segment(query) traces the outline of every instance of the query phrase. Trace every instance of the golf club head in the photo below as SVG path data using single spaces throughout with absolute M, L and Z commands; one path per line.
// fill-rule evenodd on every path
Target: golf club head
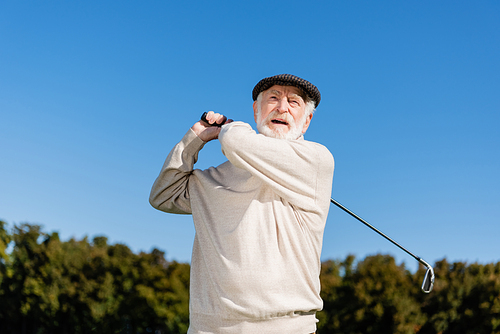
M 424 293 L 429 293 L 432 291 L 434 283 L 435 276 L 432 267 L 428 266 L 426 272 L 421 288 Z

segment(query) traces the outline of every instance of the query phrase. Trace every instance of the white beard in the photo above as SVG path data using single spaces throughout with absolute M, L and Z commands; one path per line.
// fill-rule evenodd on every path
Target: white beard
M 287 113 L 282 114 L 276 111 L 271 112 L 266 119 L 262 120 L 260 107 L 259 105 L 258 110 L 256 124 L 257 122 L 257 128 L 260 133 L 266 136 L 279 139 L 294 140 L 298 139 L 302 134 L 302 130 L 305 123 L 307 119 L 307 113 L 300 119 L 298 123 L 295 123 L 295 121 L 291 115 Z M 284 132 L 285 129 L 279 128 L 271 129 L 268 125 L 269 121 L 274 118 L 278 118 L 278 117 L 283 119 L 289 124 L 289 128 L 288 132 Z

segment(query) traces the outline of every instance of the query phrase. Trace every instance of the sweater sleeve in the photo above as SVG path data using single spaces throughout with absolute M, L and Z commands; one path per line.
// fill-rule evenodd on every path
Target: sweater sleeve
M 191 206 L 188 188 L 189 179 L 192 174 L 194 166 L 198 158 L 198 153 L 205 144 L 190 128 L 183 138 L 172 150 L 167 157 L 159 175 L 154 183 L 150 193 L 149 201 L 152 206 L 159 210 L 171 213 L 184 214 L 191 214 Z
M 242 122 L 234 122 L 223 126 L 219 138 L 223 152 L 230 162 L 235 166 L 246 170 L 273 188 L 277 194 L 291 203 L 306 210 L 314 210 L 317 206 L 317 200 L 328 201 L 331 194 L 331 185 L 333 178 L 334 160 L 328 149 L 322 145 L 301 139 L 295 140 L 287 140 L 271 138 L 257 133 L 247 124 Z

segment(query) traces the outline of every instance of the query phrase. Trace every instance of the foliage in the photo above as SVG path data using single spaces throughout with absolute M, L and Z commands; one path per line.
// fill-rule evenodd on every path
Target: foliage
M 468 266 L 460 262 L 449 264 L 445 259 L 436 263 L 435 270 L 438 278 L 433 293 L 421 299 L 423 312 L 429 315 L 429 320 L 422 329 L 422 333 L 461 333 L 466 334 L 471 333 L 500 333 L 500 263 L 482 265 L 475 263 Z
M 397 266 L 393 258 L 386 255 L 369 256 L 359 263 L 353 268 L 354 257 L 348 256 L 345 262 L 336 264 L 338 276 L 342 270 L 345 275 L 334 280 L 328 273 L 332 265 L 327 266 L 323 265 L 322 277 L 322 296 L 325 301 L 323 316 L 328 320 L 320 324 L 319 333 L 414 333 L 423 322 L 424 318 L 413 296 L 409 293 L 414 287 L 411 274 L 403 266 Z M 334 285 L 328 284 L 333 281 Z
M 12 237 L 13 247 L 1 273 L 0 286 L 0 333 L 186 333 L 188 320 L 188 301 L 189 265 L 166 261 L 163 252 L 155 249 L 150 253 L 133 254 L 125 244 L 108 245 L 106 237 L 96 237 L 90 242 L 85 238 L 79 241 L 72 239 L 66 242 L 61 242 L 57 233 L 47 234 L 42 232 L 40 226 L 23 224 L 14 227 Z M 4 238 L 0 229 L 0 239 L 11 240 Z
M 125 333 L 187 333 L 188 323 L 189 265 L 166 261 L 164 252 L 154 248 L 150 253 L 135 254 L 124 244 L 108 244 L 107 238 L 102 236 L 89 239 L 61 241 L 57 233 L 46 234 L 38 225 L 21 224 L 8 231 L 4 222 L 0 221 L 0 333 Z M 403 265 L 397 265 L 391 256 L 378 254 L 358 261 L 351 254 L 343 260 L 329 260 L 322 264 L 321 280 L 324 309 L 318 313 L 318 334 L 397 333 L 447 334 L 462 333 L 500 333 L 500 264 L 481 264 L 449 263 L 444 259 L 435 264 L 436 280 L 434 290 L 429 294 L 420 293 L 420 286 L 425 272 L 423 268 L 412 274 Z
M 500 334 L 500 263 L 483 265 L 475 263 L 469 265 L 459 262 L 450 264 L 445 260 L 437 262 L 435 266 L 436 281 L 433 291 L 429 294 L 421 293 L 419 288 L 426 271 L 421 267 L 414 275 L 407 271 L 403 265 L 397 266 L 393 258 L 386 255 L 368 256 L 353 267 L 354 257 L 349 255 L 344 262 L 328 261 L 323 263 L 321 276 L 322 294 L 325 309 L 318 314 L 319 321 L 318 334 L 335 333 L 347 334 L 362 333 L 384 333 L 459 334 L 493 333 Z

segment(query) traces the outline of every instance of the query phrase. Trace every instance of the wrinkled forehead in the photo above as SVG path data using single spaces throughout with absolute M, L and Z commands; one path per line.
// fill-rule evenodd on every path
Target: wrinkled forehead
M 306 101 L 307 97 L 307 96 L 300 88 L 293 86 L 289 86 L 275 85 L 262 92 L 265 95 L 272 94 L 276 94 L 280 96 L 297 96 L 301 97 L 303 101 Z

